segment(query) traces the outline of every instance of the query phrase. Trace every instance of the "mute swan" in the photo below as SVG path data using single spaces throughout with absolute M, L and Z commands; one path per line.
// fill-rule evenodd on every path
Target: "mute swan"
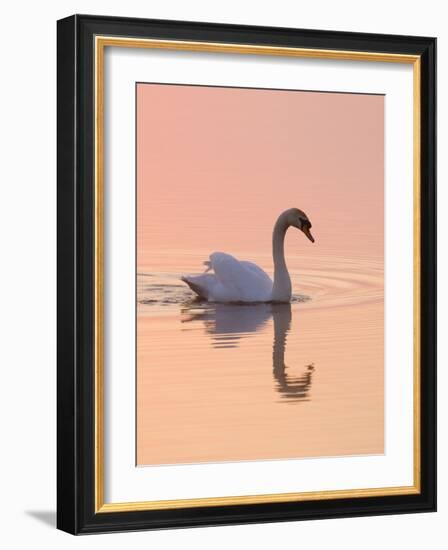
M 205 273 L 198 275 L 187 275 L 180 278 L 200 297 L 212 302 L 291 302 L 291 281 L 286 265 L 284 253 L 284 240 L 287 229 L 292 226 L 301 230 L 312 243 L 314 239 L 310 231 L 311 223 L 304 212 L 296 208 L 292 208 L 285 211 L 278 217 L 273 230 L 272 244 L 274 267 L 274 277 L 273 281 L 261 268 L 252 262 L 240 261 L 229 254 L 221 252 L 215 252 L 210 255 L 209 261 L 203 262 L 207 267 Z M 207 273 L 213 269 L 213 274 Z

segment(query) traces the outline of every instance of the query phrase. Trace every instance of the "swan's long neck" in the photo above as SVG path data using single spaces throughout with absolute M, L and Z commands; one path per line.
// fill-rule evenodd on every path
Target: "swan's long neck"
M 274 276 L 272 295 L 272 301 L 281 302 L 290 302 L 291 296 L 291 280 L 287 269 L 284 252 L 284 241 L 286 232 L 289 226 L 285 215 L 283 214 L 278 218 L 274 227 L 272 240 L 273 246 Z

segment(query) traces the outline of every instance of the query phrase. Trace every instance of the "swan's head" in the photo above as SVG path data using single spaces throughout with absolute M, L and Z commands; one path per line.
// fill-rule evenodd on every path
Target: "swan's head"
M 303 232 L 310 241 L 314 243 L 314 238 L 310 231 L 312 225 L 309 219 L 305 213 L 299 209 L 295 208 L 286 211 L 287 217 L 287 221 L 289 225 L 295 227 Z

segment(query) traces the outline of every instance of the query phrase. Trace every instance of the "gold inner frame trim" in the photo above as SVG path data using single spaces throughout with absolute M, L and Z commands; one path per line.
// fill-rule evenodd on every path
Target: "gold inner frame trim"
M 420 200 L 421 192 L 420 159 L 421 153 L 420 130 L 421 106 L 420 89 L 421 83 L 420 56 L 388 53 L 282 47 L 190 41 L 129 38 L 110 36 L 96 36 L 94 44 L 95 66 L 95 215 L 95 312 L 94 378 L 95 414 L 94 434 L 95 440 L 95 490 L 94 503 L 95 513 L 172 509 L 213 506 L 307 501 L 419 494 L 421 490 L 421 436 L 420 413 L 421 400 L 420 381 L 420 275 L 421 263 L 420 238 Z M 413 400 L 414 450 L 413 485 L 407 486 L 253 495 L 136 502 L 105 503 L 104 498 L 104 206 L 104 52 L 106 47 L 141 48 L 218 53 L 227 53 L 359 61 L 405 63 L 413 65 L 413 188 L 414 209 L 413 214 L 414 229 L 413 268 L 414 284 L 413 288 L 414 306 Z

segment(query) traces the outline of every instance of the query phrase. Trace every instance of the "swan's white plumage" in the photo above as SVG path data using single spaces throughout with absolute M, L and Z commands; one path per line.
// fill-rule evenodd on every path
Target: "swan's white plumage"
M 271 300 L 272 288 L 273 284 L 271 278 L 256 264 L 246 261 L 241 261 L 229 254 L 221 252 L 215 252 L 210 255 L 209 262 L 205 262 L 214 273 L 205 273 L 201 275 L 185 276 L 181 278 L 201 297 L 210 301 L 221 302 L 263 302 Z
M 292 226 L 301 230 L 312 243 L 314 239 L 310 232 L 311 224 L 305 213 L 297 208 L 291 208 L 280 214 L 274 226 L 272 241 L 272 246 L 274 265 L 274 281 L 259 267 L 251 262 L 239 260 L 229 254 L 221 252 L 211 253 L 209 261 L 203 262 L 207 267 L 206 272 L 200 275 L 189 275 L 181 278 L 200 297 L 215 302 L 290 302 L 292 294 L 292 287 L 284 256 L 284 240 L 287 229 Z M 211 270 L 215 273 L 207 273 Z

